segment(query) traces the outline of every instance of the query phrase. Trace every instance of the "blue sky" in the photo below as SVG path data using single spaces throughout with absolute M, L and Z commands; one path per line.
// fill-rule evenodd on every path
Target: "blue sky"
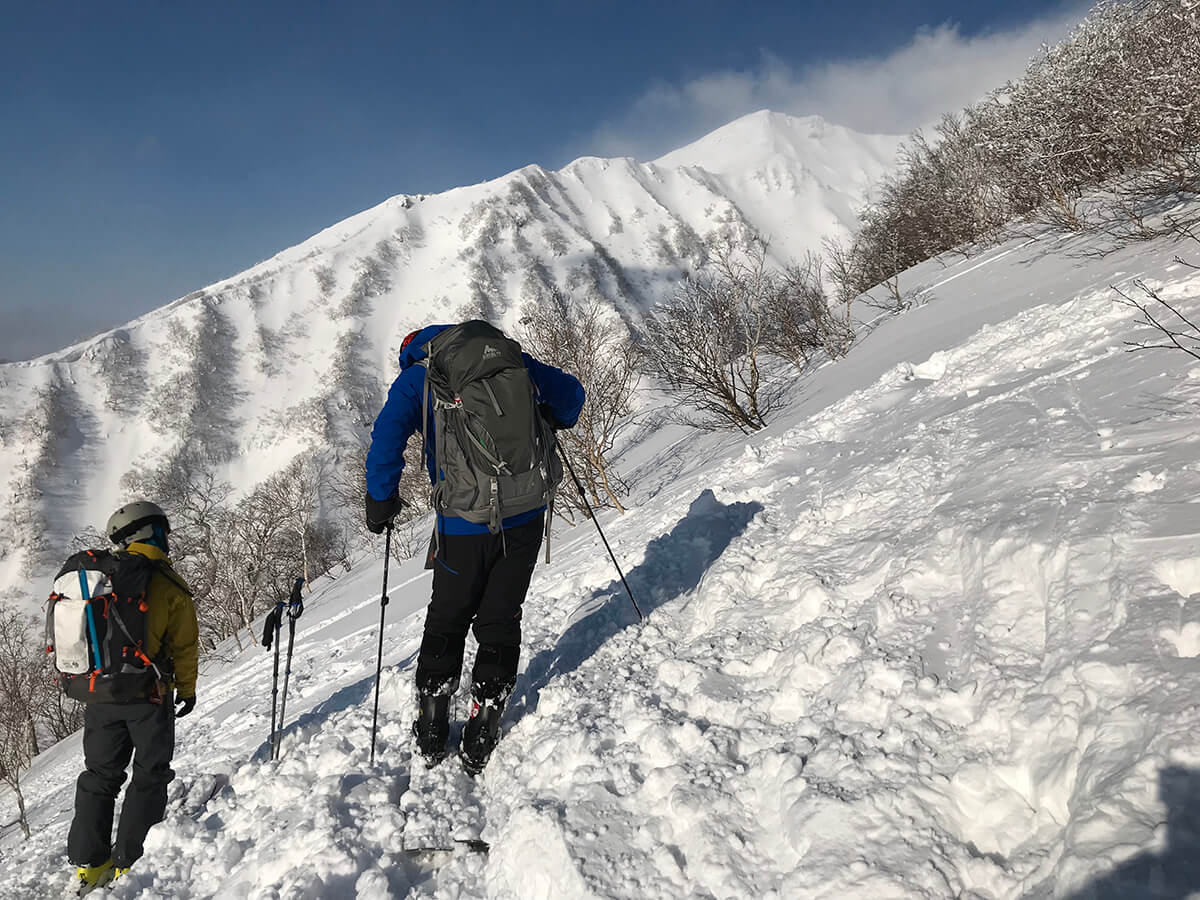
M 1017 73 L 1042 41 L 1057 39 L 1087 8 L 1080 2 L 917 0 L 913 2 L 779 2 L 407 3 L 39 2 L 0 0 L 0 358 L 24 359 L 124 321 L 245 268 L 394 193 L 430 193 L 494 177 L 531 162 L 555 169 L 580 154 L 655 157 L 745 113 L 766 107 L 796 114 L 815 113 L 864 131 L 907 132 Z

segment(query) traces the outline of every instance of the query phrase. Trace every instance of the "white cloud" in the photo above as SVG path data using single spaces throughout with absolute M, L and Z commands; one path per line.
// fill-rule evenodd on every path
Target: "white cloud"
M 957 110 L 980 98 L 990 89 L 1018 76 L 1043 44 L 1059 41 L 1086 12 L 1087 3 L 1072 2 L 1055 14 L 1012 29 L 967 37 L 953 24 L 918 31 L 907 43 L 884 57 L 836 60 L 798 69 L 767 53 L 752 71 L 717 71 L 678 85 L 661 82 L 649 86 L 624 115 L 606 123 L 572 148 L 574 155 L 629 156 L 648 160 L 685 144 L 741 116 L 764 108 L 796 115 L 818 114 L 833 122 L 867 133 L 903 134 L 936 121 L 943 113 Z

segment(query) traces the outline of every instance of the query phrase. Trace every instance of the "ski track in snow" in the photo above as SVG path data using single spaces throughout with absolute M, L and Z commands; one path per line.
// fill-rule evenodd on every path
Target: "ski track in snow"
M 658 435 L 660 458 L 643 458 L 629 514 L 602 520 L 648 619 L 640 625 L 595 534 L 556 529 L 554 562 L 538 569 L 526 608 L 523 671 L 505 718 L 505 735 L 485 773 L 472 784 L 452 757 L 431 772 L 410 770 L 411 676 L 428 586 L 413 563 L 396 570 L 388 623 L 376 766 L 368 766 L 378 600 L 377 567 L 365 564 L 318 591 L 300 628 L 282 760 L 266 761 L 270 656 L 253 647 L 201 681 L 202 709 L 182 724 L 169 819 L 150 833 L 146 858 L 105 896 L 116 898 L 658 897 L 853 898 L 1181 897 L 1200 889 L 1194 846 L 1200 790 L 1200 504 L 1200 430 L 1194 424 L 1200 374 L 1182 354 L 1126 354 L 1137 313 L 1113 302 L 1107 282 L 1149 276 L 1188 311 L 1200 308 L 1200 277 L 1171 268 L 1172 245 L 1146 244 L 1085 269 L 1016 242 L 984 260 L 915 272 L 938 285 L 924 306 L 882 323 L 844 361 L 818 371 L 779 422 L 754 437 Z M 77 737 L 47 752 L 30 777 L 35 840 L 1 839 L 0 898 L 51 896 L 68 883 L 63 846 L 79 752 Z M 487 839 L 491 854 L 456 853 L 429 860 L 402 852 L 423 834 Z M 1118 878 L 1165 891 L 1139 892 Z M 460 694 L 456 730 L 467 712 Z

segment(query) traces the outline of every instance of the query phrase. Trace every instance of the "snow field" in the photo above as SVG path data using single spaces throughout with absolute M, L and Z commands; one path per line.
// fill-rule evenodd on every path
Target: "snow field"
M 1140 848 L 1161 846 L 1159 773 L 1194 761 L 1196 667 L 1171 664 L 1198 634 L 1192 593 L 1195 551 L 1196 432 L 1180 417 L 1197 396 L 1174 355 L 1134 357 L 1122 352 L 1134 314 L 1094 288 L 1065 304 L 1039 306 L 982 329 L 957 348 L 899 364 L 873 385 L 676 489 L 673 509 L 698 496 L 665 542 L 670 551 L 630 575 L 636 591 L 680 599 L 657 611 L 643 630 L 621 632 L 541 695 L 536 726 L 513 728 L 501 749 L 506 763 L 490 773 L 510 809 L 555 807 L 589 888 L 600 896 L 1060 896 Z M 1195 303 L 1200 279 L 1175 284 L 1177 297 Z M 704 575 L 675 583 L 672 564 Z M 1174 504 L 1145 490 L 1174 488 Z M 695 494 L 702 482 L 725 488 Z
M 179 782 L 167 822 L 152 831 L 147 855 L 110 898 L 586 897 L 963 898 L 1183 896 L 1200 888 L 1193 847 L 1200 790 L 1200 562 L 1200 430 L 1194 424 L 1200 369 L 1181 353 L 1125 353 L 1124 342 L 1137 339 L 1136 312 L 1113 302 L 1107 283 L 1148 277 L 1187 311 L 1200 312 L 1200 277 L 1169 262 L 1179 248 L 1166 242 L 1141 245 L 1097 260 L 1063 253 L 1072 240 L 1017 241 L 977 259 L 927 264 L 907 276 L 926 289 L 920 307 L 877 323 L 847 359 L 816 371 L 767 430 L 747 438 L 656 429 L 625 457 L 635 488 L 628 515 L 600 517 L 645 613 L 640 624 L 590 524 L 556 530 L 553 563 L 537 569 L 524 615 L 523 668 L 493 761 L 472 788 L 450 760 L 428 773 L 410 766 L 411 674 L 429 584 L 414 563 L 393 570 L 376 767 L 368 766 L 379 567 L 365 564 L 317 590 L 298 639 L 282 760 L 264 759 L 270 658 L 252 647 L 201 681 L 201 708 L 180 726 Z M 35 897 L 67 880 L 62 848 L 79 750 L 68 740 L 35 766 L 34 841 L 1 836 L 0 897 Z M 492 842 L 491 853 L 409 857 L 402 846 L 445 829 Z

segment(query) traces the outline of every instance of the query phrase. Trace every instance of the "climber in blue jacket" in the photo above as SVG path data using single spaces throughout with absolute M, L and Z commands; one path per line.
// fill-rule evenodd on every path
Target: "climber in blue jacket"
M 469 773 L 481 771 L 499 738 L 500 717 L 515 680 L 519 662 L 521 609 L 542 542 L 546 510 L 545 506 L 503 517 L 499 529 L 438 511 L 436 557 L 429 560 L 435 574 L 416 671 L 419 710 L 413 729 L 418 748 L 429 766 L 440 762 L 447 753 L 449 702 L 459 683 L 467 631 L 473 627 L 479 647 L 472 674 L 473 712 L 464 730 L 460 756 Z M 432 484 L 438 485 L 437 455 L 433 393 L 426 388 L 425 358 L 430 340 L 453 325 L 431 325 L 409 334 L 402 343 L 399 359 L 401 369 L 374 424 L 366 465 L 366 524 L 371 531 L 381 534 L 404 505 L 397 490 L 405 466 L 404 451 L 412 435 L 425 427 L 424 462 Z M 555 430 L 574 426 L 584 405 L 585 393 L 576 377 L 521 353 L 541 414 Z M 428 396 L 428 406 L 422 411 L 422 399 Z

